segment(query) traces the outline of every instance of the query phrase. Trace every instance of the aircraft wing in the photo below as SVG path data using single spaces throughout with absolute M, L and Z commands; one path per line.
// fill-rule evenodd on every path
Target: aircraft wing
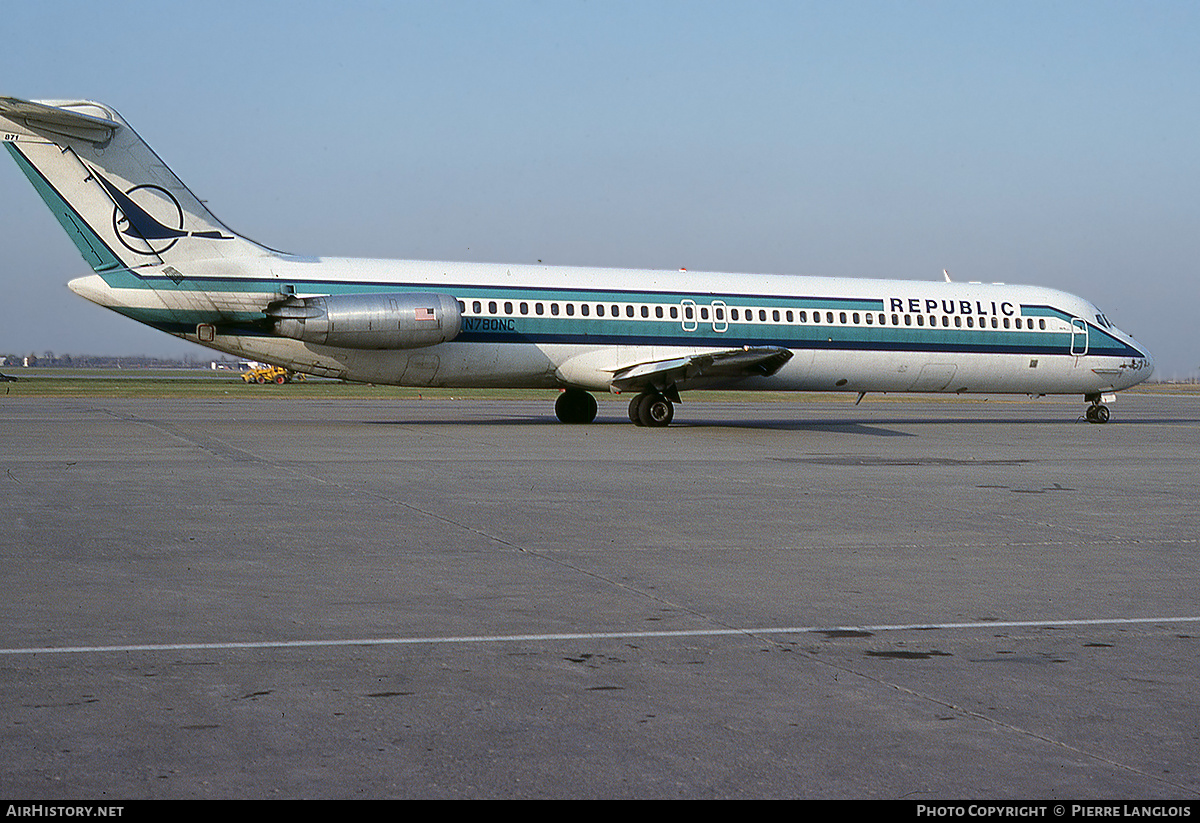
M 780 347 L 748 347 L 702 353 L 664 360 L 644 362 L 623 368 L 614 373 L 610 386 L 620 392 L 651 388 L 664 391 L 674 386 L 699 380 L 711 381 L 730 380 L 745 377 L 774 375 L 794 355 L 790 350 Z

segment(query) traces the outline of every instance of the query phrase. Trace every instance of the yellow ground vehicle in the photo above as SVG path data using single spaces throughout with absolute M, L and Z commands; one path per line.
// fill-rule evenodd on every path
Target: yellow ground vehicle
M 260 384 L 273 383 L 281 385 L 295 381 L 302 381 L 307 378 L 304 374 L 291 371 L 285 368 L 276 366 L 269 366 L 261 368 L 251 369 L 242 374 L 243 382 Z

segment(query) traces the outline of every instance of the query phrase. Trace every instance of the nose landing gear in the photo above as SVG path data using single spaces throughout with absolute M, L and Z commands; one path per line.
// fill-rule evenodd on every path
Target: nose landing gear
M 1085 418 L 1089 423 L 1100 424 L 1107 423 L 1110 418 L 1110 412 L 1107 406 L 1103 404 L 1103 400 L 1112 400 L 1116 395 L 1110 395 L 1106 397 L 1095 394 L 1093 395 L 1086 395 L 1085 398 L 1090 404 L 1085 412 Z

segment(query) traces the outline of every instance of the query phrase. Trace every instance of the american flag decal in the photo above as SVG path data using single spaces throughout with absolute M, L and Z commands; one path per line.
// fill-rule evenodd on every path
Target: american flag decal
M 430 308 L 416 308 L 416 315 L 415 319 L 419 321 L 431 321 L 436 320 L 434 310 Z

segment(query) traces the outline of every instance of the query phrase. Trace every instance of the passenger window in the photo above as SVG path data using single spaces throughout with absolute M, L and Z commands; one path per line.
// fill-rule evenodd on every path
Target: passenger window
M 803 322 L 807 322 L 807 312 L 802 310 L 799 314 L 799 321 L 803 323 Z
M 788 323 L 792 323 L 793 321 L 793 312 L 790 310 L 786 312 L 786 319 Z
M 761 309 L 759 311 L 759 320 L 763 322 L 767 321 L 767 315 L 765 310 Z
M 551 314 L 556 317 L 559 313 L 559 305 L 556 303 L 552 303 L 550 307 Z
M 673 319 L 678 319 L 678 307 L 672 305 L 669 310 L 670 318 Z
M 779 310 L 773 310 L 772 314 L 772 318 L 775 323 L 779 322 L 780 318 L 780 314 Z
M 490 301 L 488 304 L 488 309 L 490 314 L 497 314 L 497 303 L 494 301 Z
M 544 314 L 544 308 L 543 303 L 539 302 L 535 304 L 535 313 L 539 316 Z
M 846 324 L 847 320 L 847 316 L 845 312 L 841 312 L 839 315 L 839 320 L 841 324 Z
M 641 308 L 641 318 L 649 318 L 649 310 L 648 306 L 643 305 Z
M 505 313 L 511 315 L 513 312 L 513 304 L 510 302 L 505 302 L 504 307 Z
M 478 314 L 482 312 L 482 307 L 480 301 L 473 301 L 472 307 L 473 313 Z
M 573 303 L 569 303 L 565 305 L 566 314 L 569 316 L 574 316 L 575 312 L 575 307 Z
M 870 325 L 873 324 L 873 316 L 870 312 L 865 315 L 866 324 Z
M 523 316 L 528 314 L 528 304 L 525 302 L 521 302 L 519 305 L 520 312 Z
M 655 306 L 655 316 L 660 319 L 664 317 L 663 306 Z

